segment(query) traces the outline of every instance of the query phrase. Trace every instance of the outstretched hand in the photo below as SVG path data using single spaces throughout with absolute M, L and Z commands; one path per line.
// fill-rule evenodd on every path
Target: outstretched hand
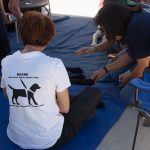
M 16 16 L 18 20 L 20 20 L 22 16 L 22 14 L 20 10 L 20 6 L 19 8 L 20 4 L 20 0 L 9 0 L 8 7 L 11 13 L 15 16 Z
M 92 80 L 96 82 L 97 80 L 101 78 L 105 75 L 106 75 L 106 71 L 103 69 L 98 70 L 94 71 L 91 78 L 92 78 Z
M 75 52 L 76 55 L 80 55 L 85 54 L 94 53 L 95 52 L 95 48 L 93 47 L 84 47 L 80 49 Z
M 119 80 L 120 84 L 123 85 L 127 84 L 131 78 L 129 71 L 128 73 L 127 73 L 120 75 Z

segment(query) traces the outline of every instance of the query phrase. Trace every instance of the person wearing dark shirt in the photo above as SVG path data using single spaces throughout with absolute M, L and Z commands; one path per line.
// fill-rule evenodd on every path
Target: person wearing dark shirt
M 127 31 L 125 35 L 126 42 L 128 43 L 128 47 L 127 51 L 129 55 L 132 59 L 136 60 L 144 58 L 148 56 L 150 56 L 150 14 L 144 10 L 139 13 L 135 13 L 133 14 L 131 19 L 128 25 Z
M 140 11 L 136 12 L 133 11 L 127 7 L 119 4 L 113 3 L 108 3 L 101 8 L 97 14 L 96 18 L 96 23 L 101 26 L 102 29 L 107 39 L 101 43 L 89 49 L 83 48 L 85 49 L 81 49 L 76 52 L 77 55 L 89 53 L 89 51 L 93 52 L 102 51 L 109 47 L 115 42 L 120 42 L 125 41 L 128 47 L 127 50 L 122 53 L 116 60 L 102 68 L 96 71 L 92 74 L 92 79 L 96 81 L 97 80 L 98 80 L 107 74 L 111 72 L 117 71 L 130 65 L 136 62 L 136 67 L 129 73 L 123 74 L 120 79 L 120 83 L 124 84 L 126 83 L 131 79 L 135 77 L 142 77 L 144 69 L 149 65 L 150 57 L 150 13 L 146 12 L 146 11 L 141 9 Z

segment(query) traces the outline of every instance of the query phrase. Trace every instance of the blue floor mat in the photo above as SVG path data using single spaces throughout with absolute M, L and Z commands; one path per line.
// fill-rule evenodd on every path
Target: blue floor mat
M 65 145 L 64 147 L 60 148 L 60 150 L 95 150 L 95 149 L 116 121 L 117 121 L 124 110 L 126 106 L 121 100 L 120 102 L 118 91 L 113 83 L 109 83 L 109 85 L 102 83 L 103 84 L 99 84 L 95 85 L 96 87 L 103 88 L 102 93 L 102 98 L 105 104 L 105 108 L 101 109 L 97 109 L 96 117 L 86 122 L 85 123 L 78 134 L 77 135 L 70 143 Z M 21 150 L 20 148 L 11 142 L 8 138 L 6 134 L 6 129 L 8 122 L 8 117 L 9 113 L 8 106 L 8 101 L 7 99 L 3 97 L 2 92 L 0 92 L 0 150 Z M 72 85 L 70 89 L 69 90 L 71 94 L 71 95 L 75 95 L 81 90 L 86 87 L 77 85 Z
M 126 107 L 126 104 L 121 101 L 119 95 L 119 90 L 116 86 L 115 83 L 102 83 L 100 84 L 96 84 L 95 86 L 100 88 L 102 93 L 102 98 L 105 104 L 105 108 L 101 109 L 97 109 L 96 117 L 91 120 L 87 121 L 81 129 L 80 131 L 74 139 L 70 143 L 66 145 L 62 148 L 59 150 L 95 150 L 98 145 L 102 140 L 103 138 L 109 131 L 114 124 L 120 117 L 122 113 Z M 71 94 L 72 93 L 79 91 L 85 87 L 81 86 L 77 86 L 73 85 L 70 90 Z
M 65 16 L 59 18 L 58 16 L 53 16 L 54 22 L 56 26 L 56 36 L 50 44 L 44 51 L 47 55 L 60 58 L 64 63 L 67 66 L 75 67 L 79 67 L 83 70 L 84 74 L 87 78 L 90 78 L 92 72 L 97 69 L 106 64 L 108 60 L 106 54 L 104 53 L 89 54 L 87 55 L 77 57 L 74 53 L 76 50 L 84 46 L 90 46 L 93 34 L 97 28 L 92 18 L 77 17 Z M 102 92 L 102 98 L 105 104 L 105 109 L 97 109 L 96 117 L 86 122 L 85 123 L 77 135 L 70 143 L 65 145 L 64 147 L 60 148 L 60 150 L 94 150 L 102 140 L 103 138 L 109 131 L 114 124 L 119 118 L 127 105 L 120 100 L 119 90 L 115 83 L 99 83 L 93 86 L 99 87 Z M 20 150 L 20 148 L 11 142 L 8 138 L 6 134 L 6 130 L 8 122 L 8 118 L 9 112 L 8 107 L 8 103 L 7 99 L 3 97 L 1 90 L 0 92 L 0 150 Z M 12 46 L 12 52 L 23 48 L 21 41 L 18 45 L 16 42 L 16 38 L 15 33 L 9 33 L 11 48 Z M 75 95 L 82 89 L 86 87 L 77 85 L 72 85 L 69 89 L 71 95 Z

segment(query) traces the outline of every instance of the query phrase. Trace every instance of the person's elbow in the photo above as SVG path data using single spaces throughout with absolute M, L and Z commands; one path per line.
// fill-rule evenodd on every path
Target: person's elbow
M 64 107 L 60 109 L 60 112 L 63 113 L 68 113 L 70 109 L 69 107 Z
M 8 94 L 7 96 L 6 88 L 3 88 L 3 94 L 8 100 Z

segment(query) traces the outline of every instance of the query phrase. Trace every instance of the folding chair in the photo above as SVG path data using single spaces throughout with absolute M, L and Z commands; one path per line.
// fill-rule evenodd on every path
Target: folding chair
M 20 0 L 20 9 L 23 10 L 28 10 L 33 9 L 40 8 L 44 7 L 50 17 L 51 17 L 50 1 L 51 0 Z M 48 7 L 49 8 L 46 7 L 47 5 Z
M 28 10 L 37 9 L 44 7 L 47 12 L 47 16 L 48 14 L 51 18 L 52 16 L 51 15 L 50 0 L 20 0 L 20 9 L 24 11 Z M 19 35 L 18 31 L 17 20 L 15 22 L 16 38 L 18 44 L 19 42 Z M 47 7 L 48 5 L 48 9 Z
M 135 145 L 138 133 L 138 130 L 141 117 L 142 118 L 146 119 L 147 122 L 150 122 L 150 115 L 149 117 L 150 113 L 150 67 L 146 68 L 144 72 L 144 75 L 143 79 L 137 78 L 135 78 L 130 81 L 130 85 L 134 86 L 135 88 L 135 99 L 133 104 L 138 110 L 137 121 L 135 130 L 133 143 L 132 146 L 132 150 L 135 150 Z

